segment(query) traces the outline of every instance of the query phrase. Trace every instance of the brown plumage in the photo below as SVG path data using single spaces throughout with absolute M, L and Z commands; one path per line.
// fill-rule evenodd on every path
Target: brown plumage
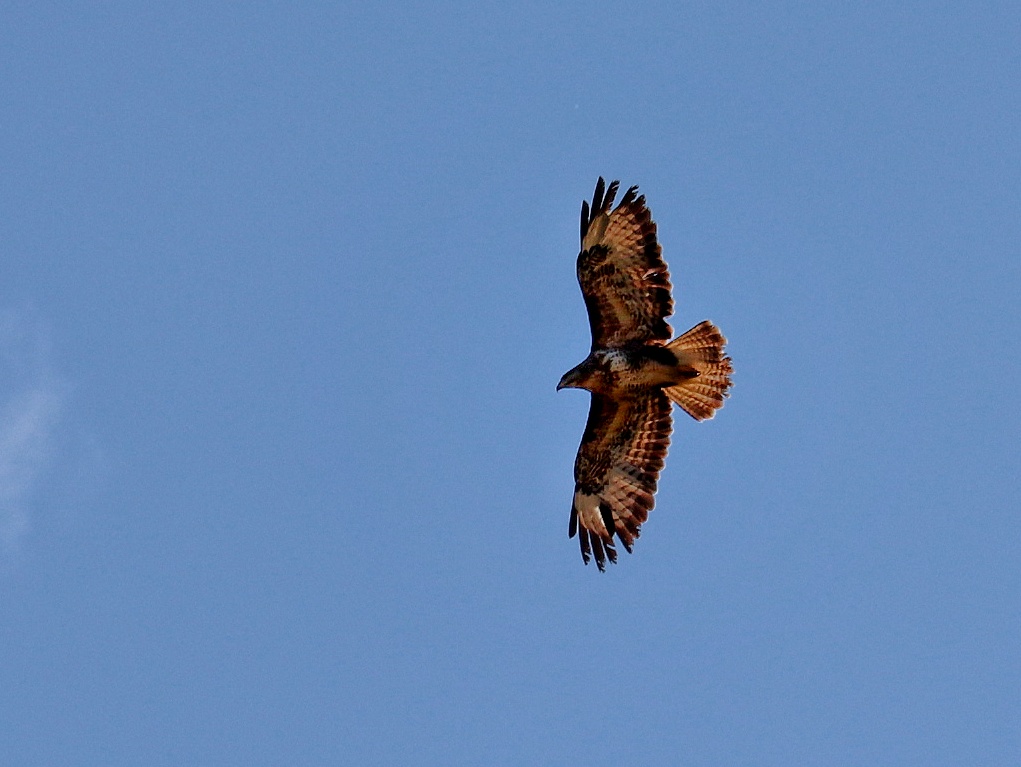
M 615 536 L 629 552 L 653 506 L 659 473 L 663 468 L 671 433 L 672 401 L 698 420 L 711 418 L 729 392 L 732 361 L 722 353 L 727 339 L 707 320 L 670 342 L 672 331 L 665 319 L 674 311 L 669 273 L 661 254 L 655 223 L 636 187 L 629 187 L 617 208 L 612 207 L 619 183 L 615 181 L 608 186 L 599 178 L 591 205 L 582 202 L 581 245 L 576 267 L 591 326 L 592 346 L 588 358 L 563 376 L 557 388 L 577 387 L 592 391 L 591 408 L 575 464 L 575 490 L 569 532 L 578 535 L 585 564 L 593 557 L 601 571 L 607 561 L 616 562 Z

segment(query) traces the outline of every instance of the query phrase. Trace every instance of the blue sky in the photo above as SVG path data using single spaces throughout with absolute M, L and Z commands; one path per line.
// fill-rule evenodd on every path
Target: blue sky
M 1021 10 L 1012 3 L 561 3 L 245 4 L 105 2 L 8 4 L 0 24 L 0 238 L 4 252 L 0 298 L 0 753 L 16 765 L 476 764 L 481 765 L 1012 765 L 1021 758 L 1021 562 L 1018 482 L 1021 186 Z M 559 376 L 588 353 L 588 325 L 574 276 L 578 209 L 600 175 L 641 186 L 655 215 L 675 286 L 677 332 L 710 317 L 727 333 L 736 371 L 732 397 L 714 421 L 699 425 L 680 414 L 656 507 L 634 552 L 604 574 L 583 565 L 567 530 L 574 456 L 589 405 L 585 392 L 554 392 Z

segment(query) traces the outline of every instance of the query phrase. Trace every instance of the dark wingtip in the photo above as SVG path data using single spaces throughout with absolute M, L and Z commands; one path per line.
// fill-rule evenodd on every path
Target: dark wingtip
M 588 531 L 584 528 L 581 528 L 579 532 L 579 540 L 580 548 L 584 564 L 588 566 L 591 556 L 591 551 Z
M 592 215 L 595 215 L 602 210 L 604 193 L 605 191 L 605 182 L 602 176 L 600 176 L 597 181 L 594 193 L 591 207 Z
M 605 572 L 607 559 L 611 563 L 616 564 L 618 560 L 618 555 L 615 547 L 612 532 L 609 539 L 604 539 L 597 534 L 578 524 L 577 512 L 572 508 L 569 537 L 573 537 L 576 533 L 579 538 L 579 544 L 583 562 L 587 566 L 594 557 L 599 572 Z M 630 554 L 632 548 L 622 537 L 621 541 Z M 614 523 L 611 518 L 608 528 Z M 601 511 L 605 518 L 605 512 Z
M 581 240 L 583 241 L 593 220 L 602 213 L 608 212 L 613 204 L 619 185 L 619 180 L 613 180 L 608 186 L 601 175 L 597 181 L 593 195 L 591 205 L 585 200 L 582 204 L 580 230 Z M 630 187 L 618 208 L 633 201 L 637 186 Z
M 606 561 L 615 564 L 617 563 L 617 552 L 615 548 L 613 538 L 604 539 L 596 534 L 592 534 L 591 538 L 592 546 L 597 566 L 601 572 L 605 572 Z
M 634 202 L 635 202 L 638 189 L 637 184 L 629 188 L 619 203 L 618 208 L 622 208 L 627 206 Z
M 614 180 L 609 185 L 606 192 L 601 210 L 601 211 L 605 212 L 609 210 L 613 204 L 619 185 L 619 180 Z
M 613 517 L 612 511 L 608 503 L 602 502 L 599 506 L 599 511 L 603 521 L 611 540 L 616 531 L 616 527 Z
M 611 563 L 616 564 L 617 562 L 617 553 L 614 545 L 612 539 L 606 543 L 606 552 L 609 559 Z
M 591 541 L 593 553 L 598 568 L 601 572 L 605 572 L 606 555 L 604 549 L 602 539 L 597 535 L 593 534 L 591 537 Z

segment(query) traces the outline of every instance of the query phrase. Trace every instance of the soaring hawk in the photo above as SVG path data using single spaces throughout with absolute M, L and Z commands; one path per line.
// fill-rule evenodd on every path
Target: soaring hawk
M 575 464 L 575 489 L 569 527 L 570 538 L 578 534 L 584 563 L 594 555 L 598 568 L 604 571 L 606 559 L 616 563 L 615 535 L 629 553 L 653 505 L 658 479 L 667 453 L 672 426 L 672 401 L 698 421 L 709 419 L 721 407 L 731 385 L 732 361 L 724 354 L 725 338 L 713 324 L 705 320 L 671 342 L 672 329 L 665 319 L 673 313 L 670 277 L 657 240 L 657 229 L 643 198 L 632 185 L 616 207 L 612 207 L 620 183 L 614 180 L 607 188 L 599 177 L 591 204 L 581 203 L 581 250 L 577 262 L 577 274 L 590 322 L 593 343 L 588 358 L 563 376 L 556 389 L 575 387 L 591 391 L 591 407 Z

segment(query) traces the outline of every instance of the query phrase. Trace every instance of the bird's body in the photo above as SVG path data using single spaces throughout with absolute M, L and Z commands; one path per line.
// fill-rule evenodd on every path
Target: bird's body
M 591 411 L 575 464 L 575 493 L 571 511 L 570 536 L 578 534 L 585 563 L 594 555 L 600 571 L 607 561 L 616 562 L 615 535 L 629 552 L 653 506 L 659 473 L 664 463 L 671 432 L 671 402 L 677 403 L 696 420 L 710 419 L 727 394 L 732 370 L 729 357 L 722 355 L 726 340 L 715 326 L 706 320 L 674 340 L 666 318 L 674 311 L 669 274 L 658 244 L 655 223 L 636 187 L 629 188 L 618 206 L 611 210 L 619 182 L 606 186 L 600 177 L 591 205 L 582 202 L 581 245 L 577 270 L 592 329 L 592 347 L 587 359 L 564 375 L 557 388 L 584 388 L 592 393 Z
M 636 391 L 641 391 L 649 387 L 663 387 L 677 384 L 696 375 L 694 371 L 680 363 L 675 354 L 665 346 L 630 344 L 622 347 L 601 348 L 593 351 L 583 363 L 568 373 L 575 379 L 571 386 L 615 397 L 627 397 Z

